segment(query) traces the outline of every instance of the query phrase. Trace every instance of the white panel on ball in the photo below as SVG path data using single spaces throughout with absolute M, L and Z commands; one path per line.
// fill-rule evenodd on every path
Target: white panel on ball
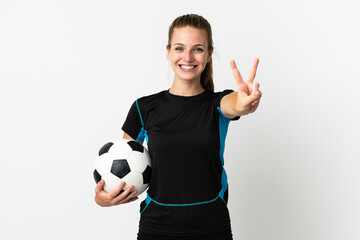
M 102 178 L 105 182 L 104 189 L 105 191 L 110 192 L 114 190 L 122 181 L 121 179 L 109 172 L 103 175 Z
M 126 183 L 125 187 L 123 188 L 124 190 L 130 186 L 131 185 L 133 185 L 135 190 L 138 190 L 143 184 L 143 179 L 142 174 L 135 172 L 131 172 L 128 174 L 123 178 L 122 177 L 122 181 L 125 181 Z M 127 184 L 130 183 L 132 184 Z
M 144 159 L 144 153 L 138 152 L 133 150 L 127 159 L 129 165 L 131 170 L 132 171 L 140 173 L 143 173 L 147 166 L 148 165 L 146 161 L 142 160 Z M 144 152 L 146 152 L 145 150 Z
M 110 149 L 108 153 L 109 155 L 109 157 L 113 157 L 117 159 L 127 159 L 130 154 L 131 154 L 132 150 L 130 146 L 126 144 L 123 144 L 121 143 L 128 142 L 128 140 L 122 139 L 123 140 L 119 140 L 113 141 L 114 144 Z
M 100 155 L 102 156 L 98 156 L 95 160 L 95 162 L 94 166 L 100 174 L 101 175 L 105 174 L 109 172 L 110 172 L 113 161 L 113 159 L 108 157 L 107 155 Z
M 146 184 L 142 185 L 138 190 L 137 188 L 138 193 L 135 195 L 137 196 L 142 193 L 147 189 L 148 185 L 149 184 Z

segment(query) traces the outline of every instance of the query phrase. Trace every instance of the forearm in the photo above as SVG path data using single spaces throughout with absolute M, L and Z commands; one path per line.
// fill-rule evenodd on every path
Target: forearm
M 221 99 L 220 106 L 222 112 L 227 118 L 231 119 L 237 116 L 239 116 L 241 115 L 235 108 L 237 100 L 237 92 L 233 92 L 225 96 Z

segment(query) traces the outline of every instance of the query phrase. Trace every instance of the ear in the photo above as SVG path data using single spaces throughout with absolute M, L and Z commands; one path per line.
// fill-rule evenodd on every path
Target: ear
M 166 45 L 167 57 L 168 58 L 169 58 L 170 50 L 170 49 L 169 45 Z

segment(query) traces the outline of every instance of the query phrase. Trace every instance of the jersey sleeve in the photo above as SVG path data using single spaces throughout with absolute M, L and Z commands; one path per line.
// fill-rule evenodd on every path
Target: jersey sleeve
M 222 98 L 228 94 L 233 93 L 231 92 L 235 92 L 231 89 L 227 89 L 223 91 L 219 93 L 219 94 L 216 100 L 216 107 L 218 107 L 220 109 L 220 103 Z M 230 120 L 234 121 L 239 119 L 240 117 L 241 116 L 237 116 L 231 119 Z M 225 115 L 224 116 L 222 112 L 221 112 L 224 117 L 226 118 Z M 218 110 L 220 111 L 222 110 Z
M 131 137 L 136 140 L 140 132 L 141 132 L 142 124 L 137 106 L 136 101 L 132 104 L 125 121 L 122 127 L 122 130 L 128 134 Z

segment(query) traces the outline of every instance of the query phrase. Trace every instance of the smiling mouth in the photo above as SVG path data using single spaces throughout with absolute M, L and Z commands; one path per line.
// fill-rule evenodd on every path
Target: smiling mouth
M 178 65 L 181 66 L 179 67 L 185 70 L 189 70 L 193 69 L 197 67 L 197 65 L 180 65 L 182 64 Z

